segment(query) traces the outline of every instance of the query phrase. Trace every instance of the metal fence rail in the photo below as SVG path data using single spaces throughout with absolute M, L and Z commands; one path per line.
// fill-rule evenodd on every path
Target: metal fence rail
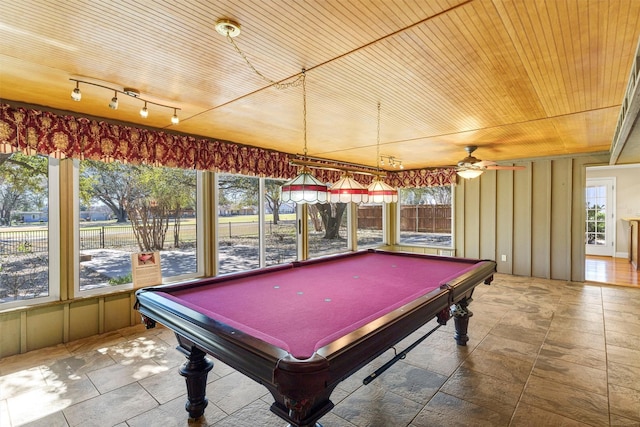
M 80 250 L 115 248 L 137 246 L 137 241 L 130 225 L 122 226 L 108 226 L 79 228 L 80 242 L 79 246 Z M 0 256 L 18 255 L 28 253 L 48 253 L 48 229 L 36 229 L 34 230 L 20 230 L 0 231 Z M 230 222 L 219 224 L 218 231 L 221 238 L 250 237 L 259 235 L 259 222 Z M 196 224 L 180 225 L 179 236 L 179 243 L 196 242 Z M 269 221 L 265 223 L 266 234 L 271 235 L 284 225 L 289 224 L 293 227 L 296 221 L 280 221 L 277 227 Z M 165 242 L 168 248 L 173 241 L 173 227 L 170 223 Z

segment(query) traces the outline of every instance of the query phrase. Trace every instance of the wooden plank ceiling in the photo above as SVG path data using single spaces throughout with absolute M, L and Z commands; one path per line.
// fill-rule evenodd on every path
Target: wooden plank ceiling
M 479 145 L 476 157 L 505 163 L 538 157 L 609 151 L 640 32 L 640 0 L 570 0 L 548 1 L 514 0 L 332 0 L 312 1 L 282 0 L 157 1 L 64 1 L 4 0 L 0 5 L 0 96 L 1 100 L 25 103 L 293 153 L 302 153 L 304 141 L 302 87 L 276 89 L 270 81 L 290 81 L 306 68 L 308 155 L 371 166 L 376 166 L 377 104 L 381 103 L 380 152 L 400 159 L 406 169 L 452 165 L 465 156 L 464 146 Z M 121 95 L 117 111 L 106 107 L 114 93 L 104 88 L 81 84 L 82 100 L 76 103 L 69 97 L 74 85 L 72 77 L 118 89 L 134 86 L 145 99 L 179 108 L 180 124 L 169 124 L 174 110 L 150 105 L 148 119 L 140 118 L 141 100 Z M 230 42 L 214 30 L 215 22 L 223 17 L 242 24 L 241 34 L 233 40 L 249 61 L 267 80 L 256 74 Z

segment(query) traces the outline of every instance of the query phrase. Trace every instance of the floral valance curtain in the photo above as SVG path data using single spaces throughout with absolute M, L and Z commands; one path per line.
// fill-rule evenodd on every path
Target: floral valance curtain
M 290 164 L 291 156 L 287 154 L 233 143 L 165 132 L 160 130 L 145 129 L 91 119 L 2 104 L 0 108 L 0 152 L 7 153 L 18 151 L 28 154 L 40 154 L 58 158 L 73 158 L 106 161 L 119 161 L 124 163 L 157 165 L 161 166 L 222 172 L 287 179 L 295 178 L 299 168 Z M 456 184 L 455 169 L 423 169 L 388 173 L 385 182 L 397 187 L 417 187 Z M 323 182 L 335 182 L 340 178 L 340 172 L 316 169 L 313 174 Z M 358 174 L 354 178 L 366 186 L 371 182 L 372 177 Z

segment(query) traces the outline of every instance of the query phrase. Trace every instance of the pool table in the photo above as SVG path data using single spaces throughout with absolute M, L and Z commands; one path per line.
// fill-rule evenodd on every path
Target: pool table
M 192 418 L 201 417 L 208 402 L 205 393 L 207 375 L 214 365 L 205 355 L 211 355 L 265 386 L 275 399 L 270 409 L 294 427 L 312 426 L 334 406 L 329 397 L 337 384 L 361 368 L 395 344 L 435 317 L 443 325 L 453 316 L 456 328 L 455 339 L 459 345 L 466 345 L 469 312 L 467 307 L 476 286 L 481 283 L 491 284 L 496 267 L 495 261 L 366 250 L 265 268 L 248 272 L 141 289 L 136 292 L 136 305 L 147 327 L 153 327 L 157 321 L 176 333 L 179 348 L 188 358 L 179 371 L 186 379 L 188 395 L 186 409 Z

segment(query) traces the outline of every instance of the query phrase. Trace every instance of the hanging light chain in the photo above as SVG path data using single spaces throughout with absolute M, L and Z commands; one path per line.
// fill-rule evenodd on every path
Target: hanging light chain
M 255 74 L 259 76 L 263 79 L 268 82 L 272 85 L 277 89 L 286 89 L 299 86 L 301 85 L 303 80 L 303 75 L 299 76 L 293 81 L 285 83 L 279 83 L 268 78 L 255 68 L 244 53 L 241 50 L 234 41 L 229 30 L 226 35 L 229 42 L 233 45 L 234 49 L 238 52 Z
M 378 102 L 377 107 L 377 151 L 376 155 L 377 161 L 377 169 L 380 170 L 380 122 L 381 106 L 380 102 Z
M 307 113 L 306 104 L 307 104 L 306 99 L 306 80 L 305 69 L 302 69 L 301 76 L 301 82 L 303 94 L 303 129 L 304 149 L 303 154 L 306 159 L 307 153 L 307 121 L 306 117 Z

